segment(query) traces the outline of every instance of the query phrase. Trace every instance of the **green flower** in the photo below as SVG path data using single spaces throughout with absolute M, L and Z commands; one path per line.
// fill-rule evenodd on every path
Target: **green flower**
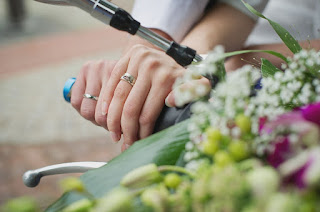
M 92 207 L 93 207 L 94 203 L 91 201 L 87 199 L 83 199 L 79 201 L 77 201 L 68 206 L 65 209 L 64 208 L 62 212 L 89 212 Z
M 39 211 L 39 209 L 34 199 L 29 197 L 21 197 L 14 199 L 10 200 L 2 206 L 1 211 L 6 212 L 35 212 Z
M 124 176 L 121 181 L 120 184 L 125 187 L 130 188 L 142 188 L 161 181 L 162 180 L 162 176 L 160 172 L 158 171 L 158 167 L 154 164 L 149 164 L 135 169 Z
M 249 148 L 247 143 L 241 140 L 238 140 L 231 142 L 228 147 L 228 150 L 231 155 L 231 156 L 235 161 L 239 161 L 244 159 L 248 157 L 249 155 Z
M 271 167 L 259 167 L 261 168 L 254 169 L 249 172 L 246 177 L 248 182 L 250 185 L 253 192 L 258 200 L 262 200 L 263 201 L 267 198 L 274 194 L 278 189 L 280 182 L 280 178 L 276 170 Z
M 67 177 L 69 178 L 65 178 L 60 181 L 60 185 L 61 189 L 65 192 L 74 191 L 82 192 L 86 190 L 85 189 L 83 182 L 78 178 L 74 177 Z
M 127 189 L 123 188 L 116 188 L 109 193 L 105 196 L 98 200 L 96 207 L 95 206 L 93 210 L 92 208 L 92 212 L 119 212 L 132 211 L 133 207 L 133 198 L 131 194 Z
M 164 181 L 165 185 L 169 188 L 173 188 L 173 189 L 177 188 L 180 184 L 182 180 L 181 181 L 181 177 L 178 174 L 174 173 L 170 173 L 166 175 L 164 179 Z
M 168 211 L 169 203 L 169 193 L 167 189 L 166 189 L 164 185 L 160 185 L 155 187 L 149 188 L 144 191 L 141 196 L 141 200 L 143 204 L 150 207 L 156 212 L 163 212 Z
M 250 118 L 244 115 L 244 114 L 240 114 L 236 116 L 235 121 L 236 124 L 240 129 L 243 134 L 249 133 L 251 130 L 251 122 Z

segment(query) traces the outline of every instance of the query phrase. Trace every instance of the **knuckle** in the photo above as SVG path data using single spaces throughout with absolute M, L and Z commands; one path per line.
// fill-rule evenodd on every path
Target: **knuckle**
M 143 50 L 143 51 L 147 49 L 147 47 L 145 45 L 141 44 L 136 44 L 131 47 L 131 51 L 139 51 Z
M 94 121 L 95 114 L 95 110 L 91 107 L 87 106 L 82 106 L 81 109 L 80 113 L 82 117 L 83 117 L 88 120 L 93 121 Z
M 132 118 L 130 119 L 137 117 L 137 107 L 136 109 L 135 105 L 132 104 L 127 102 L 124 107 L 123 112 L 123 116 L 126 118 Z
M 85 63 L 82 67 L 81 71 L 87 73 L 85 72 L 89 72 L 88 71 L 90 68 L 90 66 L 91 68 L 94 63 L 94 61 L 89 61 Z
M 145 60 L 145 64 L 144 65 L 147 70 L 155 70 L 159 67 L 161 63 L 157 58 L 153 57 L 150 57 Z
M 151 52 L 149 48 L 141 44 L 137 44 L 132 47 L 130 52 L 131 54 L 135 59 L 135 60 L 143 58 L 147 58 L 150 54 Z
M 154 83 L 160 88 L 166 89 L 169 88 L 171 89 L 174 82 L 174 80 L 172 80 L 170 76 L 164 75 L 160 75 L 162 76 L 156 76 L 155 78 L 156 80 L 152 82 Z
M 126 93 L 126 91 L 121 86 L 117 86 L 117 87 L 114 92 L 114 97 L 118 99 L 123 99 L 125 97 Z
M 138 139 L 135 137 L 135 136 L 127 134 L 123 134 L 123 137 L 124 143 L 131 145 Z
M 152 122 L 152 117 L 149 115 L 145 113 L 143 113 L 139 118 L 139 124 L 142 126 L 146 126 L 151 124 Z
M 103 60 L 98 60 L 98 62 L 97 60 L 95 64 L 97 69 L 98 70 L 100 70 L 98 71 L 102 70 L 105 64 L 105 61 Z

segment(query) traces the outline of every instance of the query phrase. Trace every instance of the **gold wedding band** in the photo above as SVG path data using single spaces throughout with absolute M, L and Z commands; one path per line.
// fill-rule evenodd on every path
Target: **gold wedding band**
M 98 99 L 98 97 L 96 96 L 94 96 L 90 94 L 84 94 L 83 97 L 89 99 L 91 99 L 97 101 Z
M 135 77 L 134 77 L 128 73 L 125 73 L 120 79 L 128 83 L 132 86 L 134 85 L 136 80 Z

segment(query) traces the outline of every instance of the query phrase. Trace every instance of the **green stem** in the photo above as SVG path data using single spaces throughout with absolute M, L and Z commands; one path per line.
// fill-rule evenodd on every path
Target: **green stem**
M 164 166 L 159 166 L 158 169 L 159 172 L 171 171 L 178 172 L 185 174 L 192 178 L 193 178 L 196 176 L 191 172 L 182 167 L 170 165 L 162 165 Z
M 84 196 L 88 199 L 94 202 L 96 201 L 96 199 L 91 193 L 86 190 L 85 191 L 79 192 L 78 193 L 82 194 Z

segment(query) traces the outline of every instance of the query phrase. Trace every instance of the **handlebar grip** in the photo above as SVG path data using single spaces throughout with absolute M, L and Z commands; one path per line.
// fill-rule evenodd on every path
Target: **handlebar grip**
M 74 77 L 70 78 L 66 81 L 66 82 L 63 89 L 63 96 L 66 101 L 70 103 L 71 99 L 71 91 L 72 87 L 76 80 L 76 78 Z

